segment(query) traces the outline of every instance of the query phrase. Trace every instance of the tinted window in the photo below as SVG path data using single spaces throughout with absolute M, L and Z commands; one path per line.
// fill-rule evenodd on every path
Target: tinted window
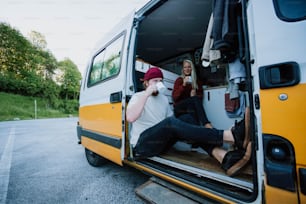
M 118 74 L 120 69 L 121 49 L 122 51 L 123 40 L 124 36 L 121 36 L 109 45 L 97 55 L 94 57 L 89 76 L 88 85 L 90 86 L 104 80 L 114 76 Z
M 301 20 L 306 19 L 306 0 L 274 0 L 274 3 L 277 16 L 281 19 L 285 21 L 297 21 Z

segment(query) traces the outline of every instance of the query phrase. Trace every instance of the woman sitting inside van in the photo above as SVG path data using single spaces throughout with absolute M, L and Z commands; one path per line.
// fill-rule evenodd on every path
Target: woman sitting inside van
M 173 100 L 174 104 L 174 116 L 178 117 L 183 114 L 191 114 L 195 120 L 198 125 L 202 125 L 208 128 L 212 128 L 212 126 L 206 115 L 205 111 L 202 104 L 203 95 L 203 91 L 202 84 L 197 78 L 196 70 L 192 61 L 187 59 L 184 59 L 182 69 L 181 76 L 176 79 L 173 90 L 172 95 Z
M 130 142 L 133 148 L 135 158 L 144 158 L 158 155 L 168 150 L 170 146 L 179 140 L 187 141 L 194 141 L 210 155 L 218 160 L 222 167 L 229 176 L 233 176 L 237 174 L 241 168 L 247 164 L 251 156 L 251 146 L 249 128 L 249 124 L 250 118 L 249 111 L 246 111 L 245 119 L 238 123 L 232 128 L 228 130 L 219 130 L 191 124 L 184 121 L 178 118 L 174 117 L 166 96 L 158 92 L 157 84 L 162 83 L 163 75 L 159 68 L 153 67 L 148 70 L 144 76 L 144 82 L 145 90 L 134 94 L 128 103 L 126 114 L 127 121 L 132 123 L 131 136 Z M 234 143 L 237 149 L 232 151 L 228 151 L 222 148 L 223 142 Z M 194 118 L 188 114 L 183 114 L 182 117 L 186 117 L 190 116 L 190 121 Z

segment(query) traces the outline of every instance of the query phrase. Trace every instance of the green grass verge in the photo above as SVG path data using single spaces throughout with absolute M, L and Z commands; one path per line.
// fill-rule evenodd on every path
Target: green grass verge
M 20 120 L 31 119 L 35 119 L 35 114 L 37 119 L 48 118 L 68 117 L 71 116 L 77 116 L 78 112 L 66 113 L 62 110 L 52 109 L 49 105 L 47 100 L 42 98 L 30 97 L 1 92 L 0 93 L 0 121 Z M 36 101 L 36 114 L 35 113 L 35 99 Z

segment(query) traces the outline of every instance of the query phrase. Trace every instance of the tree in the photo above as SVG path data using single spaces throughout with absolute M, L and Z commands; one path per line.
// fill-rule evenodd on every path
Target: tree
M 47 43 L 44 35 L 36 31 L 31 31 L 29 34 L 29 39 L 32 44 L 36 47 L 43 50 L 46 49 L 47 45 Z
M 50 51 L 40 49 L 47 43 L 40 43 L 40 47 L 36 47 L 17 30 L 13 28 L 8 24 L 0 23 L 0 86 L 0 90 L 3 91 L 10 92 L 18 94 L 34 96 L 43 96 L 43 92 L 49 92 L 45 87 L 53 87 L 44 85 L 44 80 L 53 78 L 54 71 L 57 67 L 57 61 Z M 42 35 L 37 34 L 40 38 L 45 39 Z M 45 40 L 39 40 L 42 42 Z
M 1 91 L 30 96 L 36 96 L 48 99 L 50 105 L 64 110 L 68 113 L 77 110 L 78 106 L 78 99 L 81 75 L 75 64 L 68 58 L 58 63 L 56 59 L 50 51 L 46 47 L 47 44 L 43 35 L 37 32 L 32 31 L 30 36 L 31 42 L 22 35 L 19 31 L 4 23 L 0 23 L 0 91 Z M 62 102 L 59 97 L 67 99 L 74 99 Z
M 23 69 L 29 68 L 31 63 L 30 56 L 33 50 L 32 44 L 28 42 L 27 39 L 22 36 L 20 32 L 15 29 L 11 28 L 8 24 L 0 23 L 0 40 L 1 38 L 0 45 L 0 73 L 4 74 L 10 72 L 16 76 L 20 75 Z
M 61 85 L 61 96 L 66 99 L 77 99 L 79 94 L 81 75 L 76 65 L 68 58 L 67 58 L 62 61 L 59 62 L 59 68 L 61 71 L 59 74 L 58 78 L 60 78 L 58 80 Z
M 53 77 L 54 71 L 57 67 L 57 62 L 55 58 L 52 53 L 48 50 L 47 49 L 47 43 L 44 35 L 36 31 L 31 31 L 29 34 L 29 39 L 32 44 L 36 49 L 36 55 L 33 56 L 35 59 L 37 66 L 37 71 L 42 77 L 46 79 L 50 79 Z

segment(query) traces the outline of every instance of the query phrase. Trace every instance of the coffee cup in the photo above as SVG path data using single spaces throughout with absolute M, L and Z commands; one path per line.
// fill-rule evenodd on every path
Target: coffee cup
M 157 82 L 156 85 L 158 92 L 162 94 L 165 94 L 167 89 L 165 86 L 162 82 Z
M 186 76 L 186 80 L 187 78 L 186 82 L 188 83 L 192 83 L 192 77 L 190 76 Z

